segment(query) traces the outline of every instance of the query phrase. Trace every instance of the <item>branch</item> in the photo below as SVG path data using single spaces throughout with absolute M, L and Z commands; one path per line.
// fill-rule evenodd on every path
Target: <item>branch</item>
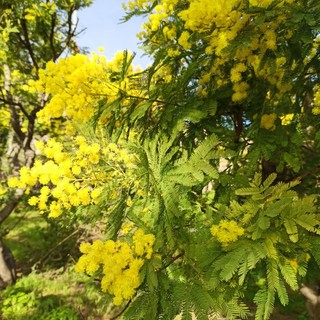
M 3 221 L 7 219 L 7 218 L 13 211 L 17 205 L 19 201 L 17 199 L 13 199 L 1 210 L 0 211 L 0 225 L 1 225 Z
M 37 60 L 34 54 L 32 46 L 29 38 L 28 29 L 26 21 L 26 19 L 22 18 L 21 21 L 21 25 L 24 36 L 24 41 L 18 33 L 18 36 L 20 40 L 27 50 L 29 54 L 34 66 L 37 69 L 35 70 L 39 70 L 39 68 Z
M 10 201 L 10 202 L 5 205 L 3 209 L 0 210 L 0 225 L 3 223 L 14 210 L 17 205 L 21 199 L 24 193 L 23 190 L 19 189 L 18 189 L 13 196 Z
M 237 143 L 239 143 L 240 138 L 243 131 L 243 110 L 241 106 L 240 105 L 236 105 L 234 106 L 236 111 L 233 113 L 231 113 L 231 118 L 233 122 L 234 126 L 235 134 L 234 142 Z
M 301 180 L 312 174 L 314 174 L 320 171 L 320 165 L 318 165 L 310 169 L 298 176 L 295 177 L 290 181 Z
M 20 217 L 18 219 L 13 225 L 7 228 L 2 232 L 4 233 L 1 233 L 0 239 L 4 238 L 4 236 L 8 235 L 11 231 L 15 229 L 21 222 L 23 220 L 24 220 L 27 215 L 28 212 L 26 210 L 23 215 Z
M 19 116 L 16 109 L 16 106 L 13 99 L 11 92 L 11 74 L 10 69 L 8 65 L 4 64 L 3 68 L 4 72 L 4 89 L 8 100 L 10 115 L 10 122 L 12 126 L 20 141 L 23 141 L 26 135 L 22 132 L 20 122 Z
M 314 291 L 310 288 L 302 284 L 300 290 L 301 293 L 307 298 L 310 303 L 314 306 L 320 303 L 320 297 L 314 293 Z
M 50 46 L 52 53 L 52 60 L 55 61 L 57 57 L 56 54 L 54 44 L 54 35 L 56 23 L 56 13 L 53 13 L 51 16 L 51 20 L 50 37 L 49 35 L 50 42 Z
M 78 20 L 76 23 L 73 23 L 73 16 L 76 12 L 77 10 L 75 6 L 73 5 L 68 12 L 68 18 L 67 22 L 68 28 L 66 36 L 64 42 L 65 42 L 60 51 L 60 52 L 57 53 L 57 57 L 59 57 L 69 45 L 73 37 L 74 38 L 76 34 L 75 32 L 78 24 Z
M 10 101 L 6 99 L 2 98 L 0 98 L 0 101 L 6 104 L 11 105 L 18 106 L 22 112 L 26 117 L 27 118 L 29 119 L 29 115 L 25 109 L 24 108 L 22 104 L 18 102 Z
M 24 141 L 25 137 L 25 135 L 21 129 L 21 126 L 19 120 L 19 116 L 17 112 L 17 111 L 14 106 L 10 105 L 10 113 L 11 117 L 10 118 L 10 122 L 14 130 L 18 137 L 21 142 Z
M 41 260 L 36 263 L 33 267 L 33 269 L 38 265 L 40 266 L 57 248 L 69 239 L 78 233 L 81 230 L 77 229 L 70 234 L 59 242 L 50 250 L 49 251 L 45 256 L 41 258 Z
M 121 316 L 129 306 L 131 302 L 131 300 L 129 300 L 125 307 L 115 316 L 110 319 L 111 320 L 115 320 Z
M 172 257 L 170 261 L 161 268 L 161 270 L 164 270 L 165 269 L 173 263 L 178 259 L 184 256 L 185 252 L 184 251 L 182 252 L 181 253 L 177 255 Z
M 145 101 L 150 101 L 155 102 L 161 104 L 165 104 L 175 106 L 180 104 L 177 102 L 170 102 L 162 100 L 156 99 L 152 99 L 149 97 L 145 97 L 132 95 L 127 93 L 124 89 L 121 89 L 118 85 L 114 84 L 111 82 L 110 81 L 107 85 L 114 88 L 120 92 L 124 95 L 123 98 L 128 99 L 138 100 Z M 103 94 L 98 94 L 95 96 L 100 96 L 104 97 L 107 95 Z
M 43 106 L 37 105 L 35 107 L 31 112 L 29 118 L 28 117 L 29 123 L 28 121 L 27 136 L 25 140 L 23 146 L 25 150 L 31 150 L 31 142 L 33 138 L 34 134 L 34 128 L 36 117 L 37 112 L 44 108 L 45 102 L 44 102 Z M 33 158 L 32 160 L 30 163 L 34 162 L 33 161 Z

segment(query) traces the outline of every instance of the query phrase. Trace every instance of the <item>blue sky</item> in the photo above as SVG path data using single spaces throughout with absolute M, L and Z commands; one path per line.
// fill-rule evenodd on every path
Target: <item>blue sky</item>
M 145 67 L 150 63 L 149 57 L 142 57 L 143 52 L 138 47 L 139 40 L 136 38 L 136 34 L 140 31 L 140 26 L 143 21 L 142 17 L 133 18 L 129 22 L 123 23 L 119 23 L 124 14 L 124 11 L 121 4 L 123 0 L 95 0 L 91 6 L 78 12 L 79 24 L 79 30 L 86 28 L 86 29 L 83 33 L 79 35 L 77 42 L 80 47 L 88 47 L 90 52 L 94 51 L 97 52 L 98 47 L 102 46 L 105 48 L 104 55 L 110 60 L 116 52 L 127 49 L 137 54 L 133 64 Z

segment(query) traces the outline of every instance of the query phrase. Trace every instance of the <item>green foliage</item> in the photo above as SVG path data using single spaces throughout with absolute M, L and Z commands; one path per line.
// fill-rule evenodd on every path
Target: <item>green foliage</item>
M 46 315 L 40 315 L 42 316 L 38 319 L 45 320 L 69 320 L 78 320 L 79 318 L 79 317 L 75 312 L 73 309 L 64 307 L 57 307 Z
M 144 259 L 135 288 L 119 308 L 119 318 L 130 319 L 205 319 L 217 313 L 230 319 L 245 318 L 249 312 L 246 304 L 255 303 L 255 320 L 268 320 L 276 305 L 289 306 L 292 291 L 297 291 L 303 278 L 310 276 L 310 265 L 319 272 L 320 260 L 319 182 L 320 136 L 316 129 L 320 124 L 319 32 L 317 22 L 320 8 L 316 1 L 257 1 L 214 1 L 132 1 L 128 3 L 127 18 L 144 13 L 150 17 L 141 36 L 147 51 L 153 58 L 152 66 L 135 74 L 131 69 L 132 56 L 125 52 L 115 64 L 96 64 L 108 76 L 95 79 L 94 74 L 88 79 L 81 74 L 74 78 L 74 92 L 66 92 L 75 99 L 85 91 L 84 105 L 77 105 L 84 115 L 89 102 L 97 108 L 91 120 L 64 116 L 63 105 L 41 103 L 53 119 L 57 113 L 63 126 L 72 118 L 77 135 L 83 134 L 79 127 L 93 126 L 87 135 L 104 147 L 111 141 L 130 151 L 134 159 L 130 169 L 120 164 L 121 178 L 112 175 L 108 182 L 93 169 L 93 178 L 69 172 L 65 178 L 84 185 L 90 190 L 103 183 L 99 204 L 88 199 L 88 206 L 70 210 L 60 224 L 98 224 L 104 232 L 103 240 L 126 241 L 131 250 L 137 243 L 133 236 L 138 228 L 155 239 L 151 256 Z M 42 6 L 37 17 L 31 15 L 30 31 L 37 43 L 34 53 L 43 54 L 40 65 L 62 47 L 59 37 L 41 47 L 39 29 L 46 26 L 50 12 Z M 61 80 L 70 77 L 69 65 L 60 69 L 58 75 L 50 73 L 50 63 L 46 72 L 50 83 L 47 89 L 55 99 L 55 84 L 61 87 Z M 95 278 L 100 278 L 98 262 L 105 252 L 99 252 L 82 268 Z M 112 171 L 103 155 L 93 164 L 100 168 L 99 174 Z M 16 51 L 8 61 L 30 61 L 29 56 Z M 24 293 L 12 294 L 22 307 L 33 302 L 25 300 Z M 68 1 L 60 1 L 58 10 L 76 10 Z M 68 146 L 71 154 L 75 149 L 64 135 L 60 141 Z M 106 290 L 105 281 L 113 281 L 109 274 L 102 277 L 101 286 Z M 49 311 L 64 316 L 59 304 Z M 22 98 L 30 97 L 36 102 L 38 94 L 29 92 Z M 26 19 L 25 14 L 17 10 L 9 13 Z M 9 29 L 12 39 L 17 41 L 16 30 Z M 90 246 L 86 244 L 81 247 L 84 255 Z M 61 205 L 68 212 L 68 200 Z M 9 298 L 7 304 L 9 309 L 14 305 Z M 125 224 L 134 225 L 128 232 Z M 94 62 L 84 59 L 92 68 Z M 16 83 L 17 93 L 23 89 Z M 80 7 L 89 3 L 79 1 Z M 95 245 L 104 247 L 98 240 Z M 109 192 L 114 188 L 115 196 Z
M 254 270 L 265 280 L 263 285 L 256 293 L 254 301 L 257 305 L 256 319 L 268 319 L 271 315 L 277 294 L 281 304 L 285 305 L 289 302 L 287 289 L 288 285 L 292 290 L 298 290 L 298 276 L 305 276 L 305 265 L 308 259 L 307 254 L 313 254 L 308 241 L 303 240 L 311 233 L 318 234 L 319 218 L 314 213 L 316 209 L 314 196 L 299 197 L 296 192 L 291 189 L 300 182 L 274 184 L 276 178 L 275 174 L 269 176 L 266 180 L 262 181 L 260 174 L 256 174 L 249 187 L 236 190 L 236 194 L 242 197 L 238 203 L 234 201 L 225 209 L 224 216 L 231 219 L 236 217 L 246 228 L 246 237 L 226 247 L 224 254 L 213 262 L 211 269 L 211 278 L 223 281 L 235 281 L 243 288 L 250 284 L 248 276 Z
M 13 318 L 17 319 L 21 319 L 33 308 L 37 307 L 38 303 L 35 293 L 30 292 L 26 292 L 20 289 L 11 292 L 8 298 L 4 299 L 2 308 L 2 312 L 3 316 L 7 319 L 11 319 Z
M 3 319 L 26 319 L 27 316 L 29 320 L 35 319 L 39 319 L 44 320 L 48 319 L 53 320 L 76 320 L 80 319 L 78 314 L 70 307 L 64 306 L 57 306 L 58 299 L 54 296 L 50 297 L 39 297 L 41 296 L 40 292 L 36 290 L 31 292 L 26 291 L 24 288 L 18 287 L 6 292 L 7 297 L 2 302 L 1 312 Z M 58 302 L 62 304 L 62 301 Z
M 195 202 L 196 198 L 192 194 L 192 187 L 202 188 L 208 180 L 217 178 L 217 170 L 211 165 L 211 161 L 216 159 L 220 156 L 217 150 L 217 139 L 214 135 L 201 142 L 189 157 L 188 151 L 175 145 L 176 137 L 174 133 L 169 139 L 163 136 L 161 140 L 157 136 L 153 139 L 146 139 L 142 147 L 135 146 L 133 149 L 137 154 L 139 158 L 137 175 L 143 182 L 147 196 L 146 202 L 141 204 L 144 206 L 148 205 L 152 210 L 151 230 L 155 230 L 159 235 L 159 244 L 163 241 L 168 243 L 173 251 L 176 247 L 176 240 L 174 239 L 180 232 L 183 233 L 187 230 L 183 231 L 176 230 L 183 220 L 186 226 L 196 213 Z M 128 214 L 133 221 L 137 221 L 131 212 Z M 179 197 L 173 197 L 173 195 L 178 193 Z M 191 226 L 188 229 L 195 227 Z
M 13 286 L 6 289 L 1 293 L 1 301 L 0 308 L 2 317 L 9 320 L 14 319 L 20 320 L 27 319 L 34 320 L 39 319 L 44 320 L 48 319 L 52 320 L 55 319 L 76 320 L 81 319 L 87 315 L 87 319 L 96 319 L 105 314 L 111 317 L 115 311 L 108 310 L 108 305 L 104 296 L 99 291 L 95 284 L 87 282 L 84 286 L 85 277 L 75 273 L 71 268 L 64 270 L 51 270 L 38 273 L 33 272 L 19 280 Z

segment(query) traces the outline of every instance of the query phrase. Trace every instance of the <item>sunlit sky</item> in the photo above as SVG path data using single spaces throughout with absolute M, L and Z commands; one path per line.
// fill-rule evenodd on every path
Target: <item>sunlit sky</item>
M 99 47 L 101 46 L 105 48 L 104 55 L 109 59 L 111 59 L 117 51 L 121 51 L 127 49 L 137 54 L 134 61 L 134 65 L 140 65 L 145 68 L 150 62 L 149 57 L 142 57 L 143 52 L 139 48 L 139 41 L 135 35 L 140 31 L 140 26 L 143 21 L 143 17 L 136 17 L 125 23 L 121 23 L 121 19 L 124 15 L 124 11 L 121 4 L 123 0 L 94 0 L 93 4 L 89 7 L 78 12 L 79 24 L 79 30 L 86 28 L 84 32 L 80 34 L 77 40 L 78 46 L 83 47 L 88 47 L 90 52 L 94 51 L 97 52 Z

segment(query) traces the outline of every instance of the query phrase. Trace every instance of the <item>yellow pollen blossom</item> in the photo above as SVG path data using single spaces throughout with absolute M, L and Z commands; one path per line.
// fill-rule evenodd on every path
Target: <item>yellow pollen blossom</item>
M 138 288 L 141 284 L 140 270 L 144 264 L 144 259 L 150 259 L 153 252 L 152 248 L 155 238 L 153 234 L 145 234 L 142 229 L 138 229 L 133 236 L 133 245 L 130 246 L 127 242 L 116 240 L 118 241 L 108 240 L 105 243 L 99 240 L 95 241 L 92 245 L 88 243 L 81 243 L 80 250 L 83 254 L 79 259 L 75 267 L 76 272 L 86 272 L 90 276 L 102 269 L 103 277 L 102 275 L 101 286 L 102 290 L 114 296 L 113 301 L 114 305 L 120 305 L 124 300 L 128 300 L 132 298 Z
M 260 125 L 260 127 L 269 130 L 274 130 L 275 128 L 275 122 L 277 118 L 277 115 L 274 113 L 270 114 L 266 114 L 262 115 Z
M 235 242 L 238 238 L 244 234 L 244 230 L 243 228 L 239 226 L 237 222 L 233 220 L 221 220 L 219 224 L 217 225 L 213 225 L 210 230 L 212 235 L 217 238 L 218 241 L 223 245 L 227 245 L 231 243 L 231 242 Z

